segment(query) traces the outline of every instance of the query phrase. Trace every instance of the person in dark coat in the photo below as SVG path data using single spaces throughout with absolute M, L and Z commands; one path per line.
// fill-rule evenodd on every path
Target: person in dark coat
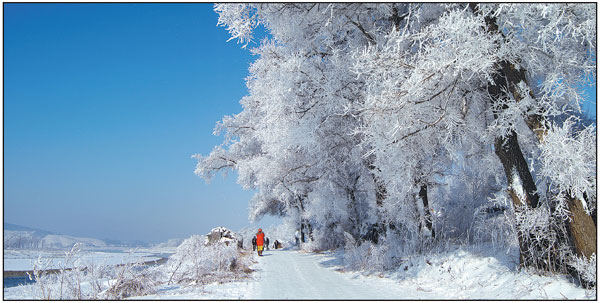
M 265 246 L 268 251 L 269 249 L 269 239 L 267 236 L 265 239 Z
M 255 251 L 257 247 L 256 246 L 256 236 L 254 236 L 252 240 L 253 250 L 254 251 Z

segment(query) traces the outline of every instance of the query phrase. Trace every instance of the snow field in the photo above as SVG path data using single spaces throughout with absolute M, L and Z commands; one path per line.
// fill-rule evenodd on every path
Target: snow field
M 63 251 L 9 250 L 4 250 L 4 271 L 23 271 L 32 270 L 34 261 L 40 256 L 44 260 L 51 260 L 48 269 L 55 269 L 59 268 L 59 264 L 65 264 L 65 252 Z M 151 251 L 149 250 L 128 252 L 124 250 L 122 251 L 107 252 L 97 251 L 82 252 L 75 265 L 92 263 L 97 264 L 114 265 L 130 263 L 140 261 L 144 262 L 157 260 L 161 258 L 151 255 L 163 253 L 158 250 Z

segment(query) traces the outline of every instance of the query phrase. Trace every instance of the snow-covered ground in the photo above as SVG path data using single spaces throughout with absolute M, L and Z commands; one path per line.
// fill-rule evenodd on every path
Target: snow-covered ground
M 397 300 L 420 299 L 445 299 L 536 300 L 540 299 L 567 300 L 586 300 L 595 299 L 596 291 L 583 289 L 562 276 L 541 276 L 518 270 L 518 254 L 514 251 L 505 251 L 486 246 L 464 248 L 455 246 L 447 248 L 442 252 L 405 257 L 398 270 L 377 273 L 346 271 L 342 265 L 344 251 L 312 253 L 291 249 L 265 251 L 262 258 L 252 253 L 252 273 L 249 279 L 238 282 L 209 284 L 204 286 L 197 284 L 159 285 L 155 294 L 131 298 L 149 300 L 230 299 L 274 299 L 278 300 L 293 299 L 309 300 L 328 299 L 349 300 L 372 299 L 393 299 Z M 78 262 L 107 265 L 156 260 L 174 253 L 177 248 L 171 247 L 155 248 L 140 249 L 86 250 L 78 254 Z M 44 258 L 53 260 L 54 265 L 64 261 L 64 251 L 4 250 L 4 270 L 30 270 L 35 259 L 40 255 Z M 4 299 L 32 299 L 34 285 L 4 288 Z
M 201 287 L 196 285 L 182 286 L 171 285 L 160 288 L 157 294 L 134 298 L 138 299 L 161 299 L 170 300 L 193 299 L 398 299 L 488 299 L 499 300 L 522 299 L 594 299 L 596 295 L 595 291 L 584 290 L 560 276 L 544 277 L 516 270 L 515 256 L 500 252 L 494 254 L 487 250 L 476 253 L 457 248 L 449 252 L 423 257 L 415 258 L 397 272 L 366 276 L 357 272 L 344 272 L 340 266 L 341 258 L 340 253 L 309 253 L 293 250 L 266 251 L 263 257 L 254 256 L 255 261 L 253 277 L 250 281 L 221 284 L 215 283 Z
M 145 249 L 121 248 L 117 248 L 98 250 L 91 250 L 80 252 L 77 256 L 78 261 L 84 264 L 89 263 L 109 265 L 125 264 L 140 261 L 144 262 L 157 260 L 161 258 L 173 253 L 175 248 L 170 248 Z M 50 262 L 47 269 L 57 269 L 59 262 L 65 264 L 65 250 L 4 250 L 4 271 L 23 271 L 32 270 L 34 261 L 41 257 L 42 261 L 49 260 Z

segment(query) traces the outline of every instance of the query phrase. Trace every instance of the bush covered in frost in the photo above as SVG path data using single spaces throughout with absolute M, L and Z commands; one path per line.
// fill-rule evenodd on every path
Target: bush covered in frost
M 398 267 L 402 260 L 401 256 L 406 253 L 399 246 L 393 245 L 388 245 L 389 238 L 381 239 L 385 242 L 377 245 L 369 241 L 357 241 L 348 233 L 344 233 L 345 238 L 344 261 L 346 269 L 355 270 L 365 270 L 371 272 L 380 272 L 396 268 Z
M 573 259 L 570 265 L 578 272 L 579 272 L 582 278 L 586 281 L 590 281 L 596 284 L 597 270 L 597 265 L 596 254 L 592 254 L 592 255 L 589 259 L 576 256 Z
M 22 291 L 29 297 L 33 299 L 54 300 L 112 300 L 154 293 L 157 284 L 152 271 L 139 260 L 134 263 L 116 266 L 96 263 L 82 259 L 83 253 L 80 244 L 75 244 L 71 250 L 65 253 L 64 261 L 58 263 L 59 269 L 50 269 L 51 260 L 44 260 L 40 258 L 34 262 L 33 271 L 29 278 L 36 280 L 34 284 L 22 286 Z
M 185 240 L 176 251 L 163 266 L 164 272 L 169 274 L 167 283 L 179 283 L 204 284 L 216 281 L 233 280 L 246 276 L 250 271 L 248 267 L 249 261 L 237 247 L 237 245 L 228 245 L 223 242 L 217 242 L 213 244 L 208 243 L 206 236 L 195 235 Z
M 199 285 L 215 282 L 226 282 L 238 280 L 249 275 L 250 256 L 238 249 L 238 245 L 229 241 L 222 241 L 210 242 L 206 236 L 195 235 L 183 241 L 174 254 L 168 259 L 166 263 L 158 266 L 147 266 L 140 260 L 134 263 L 114 266 L 86 262 L 81 258 L 82 253 L 79 245 L 75 245 L 66 255 L 65 261 L 59 264 L 59 270 L 51 270 L 49 260 L 38 259 L 35 263 L 31 278 L 35 279 L 36 283 L 20 287 L 26 298 L 52 300 L 119 300 L 135 296 L 142 296 L 155 293 L 157 286 L 164 284 L 176 284 Z

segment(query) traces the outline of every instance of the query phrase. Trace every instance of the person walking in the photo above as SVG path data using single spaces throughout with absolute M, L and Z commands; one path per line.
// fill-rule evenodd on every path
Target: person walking
M 256 248 L 257 244 L 256 240 L 257 240 L 256 236 L 255 235 L 252 239 L 253 252 L 254 251 L 255 251 L 257 247 Z
M 269 250 L 269 244 L 270 242 L 268 237 L 266 237 L 265 240 L 265 246 L 266 250 Z
M 256 242 L 258 255 L 261 256 L 264 248 L 264 243 L 265 235 L 262 230 L 260 227 L 256 235 Z

